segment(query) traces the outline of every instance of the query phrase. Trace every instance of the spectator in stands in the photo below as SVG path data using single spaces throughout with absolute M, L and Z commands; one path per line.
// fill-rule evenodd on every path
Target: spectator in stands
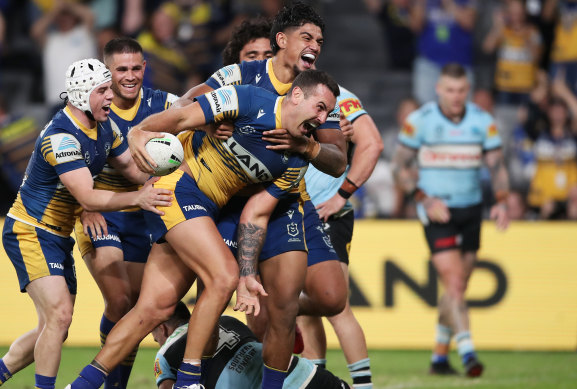
M 410 24 L 419 37 L 418 46 L 418 52 L 413 71 L 413 94 L 421 104 L 435 99 L 435 85 L 440 75 L 442 67 L 449 63 L 457 63 L 465 67 L 469 81 L 473 86 L 473 74 L 472 70 L 473 54 L 473 38 L 472 31 L 474 26 L 476 14 L 476 0 L 414 0 Z
M 565 79 L 573 93 L 577 92 L 577 0 L 546 0 L 543 9 L 543 19 L 550 21 L 557 19 L 556 23 L 552 48 L 551 53 L 551 58 L 550 73 L 552 78 L 556 77 L 557 73 L 562 69 L 565 73 Z
M 412 0 L 364 0 L 369 11 L 374 14 L 382 26 L 385 33 L 387 57 L 391 68 L 397 70 L 404 70 L 411 71 L 416 53 L 415 40 L 415 35 L 411 26 L 411 10 Z
M 541 219 L 555 219 L 564 218 L 577 219 L 577 142 L 575 138 L 577 127 L 577 99 L 563 80 L 563 75 L 561 74 L 553 83 L 552 91 L 553 95 L 547 110 L 548 128 L 537 139 L 534 146 L 536 165 L 535 174 L 531 182 L 528 199 L 529 206 L 538 209 Z
M 65 105 L 60 98 L 60 93 L 65 85 L 65 74 L 69 64 L 81 59 L 97 57 L 96 45 L 94 40 L 93 29 L 94 16 L 89 7 L 71 0 L 55 0 L 50 9 L 46 12 L 32 25 L 31 34 L 34 39 L 42 49 L 44 76 L 44 100 L 54 113 Z
M 483 43 L 483 48 L 486 53 L 497 52 L 495 79 L 495 86 L 497 93 L 497 104 L 507 104 L 518 105 L 529 101 L 529 94 L 535 85 L 537 72 L 542 50 L 542 44 L 541 37 L 537 29 L 528 22 L 523 0 L 509 0 L 504 10 L 496 11 L 493 18 L 493 27 Z
M 194 85 L 188 85 L 188 78 L 190 74 L 190 68 L 185 55 L 177 41 L 177 33 L 178 21 L 180 17 L 178 8 L 168 1 L 154 11 L 150 19 L 149 28 L 143 31 L 137 38 L 143 49 L 147 64 L 143 86 L 155 89 L 160 89 L 176 95 L 181 95 Z
M 199 84 L 205 81 L 215 71 L 214 60 L 220 53 L 221 49 L 216 52 L 213 51 L 213 42 L 215 39 L 215 33 L 220 25 L 224 22 L 224 15 L 216 0 L 174 0 L 164 4 L 163 7 L 167 9 L 176 21 L 177 26 L 175 38 L 185 57 L 189 67 L 189 86 L 191 87 Z M 229 37 L 228 35 L 224 43 L 228 41 Z

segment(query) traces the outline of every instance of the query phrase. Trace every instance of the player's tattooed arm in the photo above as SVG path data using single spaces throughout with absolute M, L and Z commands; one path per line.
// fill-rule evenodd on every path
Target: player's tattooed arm
M 238 248 L 237 261 L 239 265 L 239 272 L 241 277 L 243 277 L 257 274 L 258 257 L 266 236 L 266 230 L 260 226 L 249 223 L 242 223 L 239 225 L 238 236 Z
M 263 287 L 257 279 L 257 271 L 258 257 L 263 245 L 266 234 L 266 228 L 249 222 L 245 223 L 239 223 L 238 240 L 238 248 L 237 259 L 239 266 L 240 277 L 236 292 L 237 299 L 234 310 L 239 310 L 249 315 L 251 314 L 258 315 L 260 310 L 259 294 L 265 296 L 267 295 Z
M 393 176 L 398 187 L 406 194 L 414 192 L 417 186 L 418 178 L 418 173 L 414 166 L 418 150 L 407 147 L 399 144 L 396 149 L 393 158 Z
M 241 214 L 239 223 L 237 261 L 239 265 L 240 275 L 239 283 L 237 289 L 237 301 L 234 309 L 251 314 L 258 315 L 260 308 L 258 296 L 260 295 L 267 296 L 265 290 L 257 279 L 257 268 L 259 255 L 264 243 L 269 219 L 277 204 L 278 200 L 261 187 L 260 190 L 252 195 L 245 205 Z

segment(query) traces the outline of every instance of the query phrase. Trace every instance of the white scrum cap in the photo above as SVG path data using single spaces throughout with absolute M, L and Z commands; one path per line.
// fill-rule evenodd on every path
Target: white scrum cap
M 66 90 L 69 102 L 74 106 L 85 112 L 86 110 L 92 114 L 89 101 L 90 95 L 98 86 L 111 80 L 111 73 L 101 61 L 92 58 L 76 61 L 70 65 L 66 73 Z

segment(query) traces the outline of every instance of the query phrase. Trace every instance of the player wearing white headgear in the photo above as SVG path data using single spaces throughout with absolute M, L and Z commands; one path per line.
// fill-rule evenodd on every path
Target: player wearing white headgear
M 76 61 L 69 67 L 66 76 L 67 106 L 58 112 L 39 135 L 16 200 L 8 213 L 4 226 L 2 243 L 16 270 L 22 292 L 27 292 L 33 301 L 38 314 L 38 326 L 17 339 L 0 361 L 0 386 L 14 374 L 34 361 L 36 374 L 36 389 L 53 389 L 60 361 L 61 348 L 71 322 L 76 290 L 76 279 L 72 254 L 74 241 L 70 236 L 74 226 L 76 210 L 80 204 L 84 209 L 96 211 L 111 211 L 137 206 L 157 213 L 156 205 L 170 206 L 171 202 L 170 191 L 153 188 L 149 183 L 138 192 L 118 193 L 94 189 L 93 179 L 102 169 L 107 159 L 130 179 L 143 184 L 149 176 L 136 169 L 126 143 L 117 127 L 108 117 L 112 97 L 110 73 L 101 62 L 95 59 Z

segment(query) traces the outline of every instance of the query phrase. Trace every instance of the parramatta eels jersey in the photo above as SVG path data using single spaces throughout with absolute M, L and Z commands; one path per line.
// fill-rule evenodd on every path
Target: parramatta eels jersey
M 167 109 L 178 97 L 169 93 L 149 88 L 142 88 L 136 103 L 132 108 L 125 110 L 119 108 L 115 105 L 111 104 L 110 118 L 117 124 L 124 138 L 132 127 L 151 115 Z M 107 163 L 102 171 L 95 179 L 95 189 L 108 190 L 116 192 L 121 192 L 134 191 L 138 189 L 138 185 L 131 182 L 127 179 L 118 171 L 113 168 Z
M 283 97 L 260 88 L 249 85 L 245 86 L 234 85 L 218 89 L 196 98 L 202 108 L 207 123 L 226 120 L 234 122 L 234 133 L 228 140 L 224 141 L 212 137 L 201 131 L 189 131 L 179 135 L 185 151 L 185 159 L 198 186 L 220 208 L 240 189 L 250 184 L 259 183 L 263 184 L 271 195 L 278 198 L 291 193 L 298 193 L 298 185 L 305 173 L 308 163 L 298 155 L 268 150 L 265 146 L 269 143 L 262 140 L 262 132 L 270 129 L 281 128 L 281 113 Z
M 240 64 L 229 65 L 222 68 L 213 74 L 205 83 L 214 89 L 228 85 L 254 85 L 263 88 L 279 95 L 286 95 L 292 86 L 292 83 L 283 83 L 275 76 L 271 59 L 257 61 L 244 61 Z M 318 129 L 331 128 L 340 129 L 340 109 L 337 103 L 334 110 L 328 115 L 326 122 L 320 125 Z M 303 200 L 311 200 L 306 190 L 304 179 L 301 184 L 301 195 Z
M 454 123 L 444 116 L 436 102 L 430 102 L 408 116 L 399 135 L 399 142 L 404 146 L 418 150 L 419 180 L 418 185 L 427 195 L 442 198 L 449 207 L 466 207 L 478 204 L 482 201 L 480 170 L 482 166 L 483 152 L 501 147 L 502 142 L 492 117 L 473 103 L 467 103 L 465 115 L 459 123 Z
M 205 83 L 209 86 L 214 89 L 229 85 L 253 85 L 265 89 L 278 95 L 286 95 L 291 87 L 292 83 L 287 84 L 280 82 L 274 73 L 271 59 L 256 61 L 244 61 L 240 64 L 234 64 L 223 67 L 212 75 Z M 338 103 L 334 109 L 328 116 L 326 122 L 320 125 L 319 128 L 340 128 L 339 124 L 340 116 Z
M 339 178 L 335 178 L 318 170 L 311 164 L 306 172 L 305 177 L 307 191 L 315 205 L 317 205 L 329 199 L 336 194 L 338 190 L 344 181 L 349 169 L 348 165 L 345 172 Z M 339 85 L 340 90 L 340 94 L 337 98 L 337 102 L 341 110 L 348 120 L 352 123 L 359 117 L 367 113 L 364 109 L 360 100 L 356 95 Z M 347 210 L 352 209 L 352 205 L 348 199 L 342 210 Z
M 35 226 L 60 236 L 67 237 L 72 233 L 75 220 L 74 216 L 78 203 L 59 179 L 60 174 L 87 167 L 94 178 L 103 168 L 108 156 L 118 156 L 127 150 L 127 144 L 115 123 L 110 120 L 98 124 L 95 128 L 89 129 L 85 127 L 73 116 L 67 106 L 55 115 L 38 137 L 21 186 L 14 204 L 7 215 L 26 224 Z

